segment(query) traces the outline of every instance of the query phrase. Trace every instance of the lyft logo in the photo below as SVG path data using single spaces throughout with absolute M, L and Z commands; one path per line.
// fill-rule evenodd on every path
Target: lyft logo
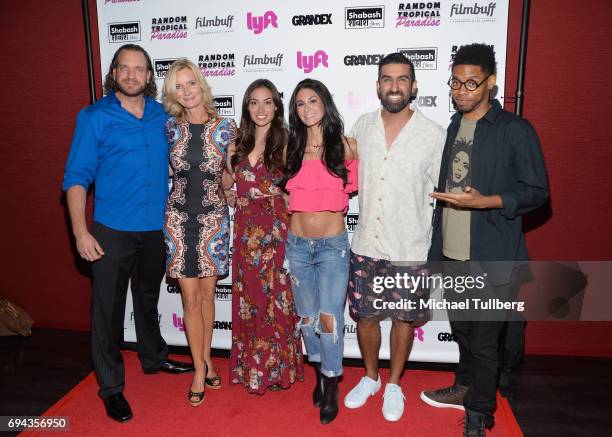
M 179 330 L 179 331 L 183 332 L 185 328 L 184 327 L 184 320 L 182 317 L 178 317 L 176 313 L 173 313 L 172 318 L 173 322 L 173 326 Z
M 424 340 L 424 332 L 422 328 L 420 327 L 418 327 L 414 329 L 414 338 L 421 342 L 425 341 Z
M 266 11 L 263 16 L 255 16 L 250 12 L 247 13 L 247 28 L 253 31 L 254 34 L 260 34 L 270 25 L 275 28 L 278 28 L 277 20 L 278 18 L 276 14 L 272 11 Z
M 301 51 L 297 51 L 297 68 L 304 70 L 304 73 L 310 73 L 315 69 L 322 64 L 326 69 L 328 66 L 328 56 L 325 51 L 321 50 L 317 50 L 313 55 L 303 55 Z

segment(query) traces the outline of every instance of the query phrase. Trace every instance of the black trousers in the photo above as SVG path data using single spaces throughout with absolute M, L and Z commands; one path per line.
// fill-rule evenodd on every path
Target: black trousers
M 123 391 L 125 383 L 125 369 L 119 346 L 122 339 L 127 290 L 130 280 L 133 301 L 138 355 L 144 370 L 156 370 L 167 357 L 168 348 L 160 332 L 157 307 L 161 282 L 164 274 L 165 260 L 162 231 L 140 232 L 129 232 L 115 230 L 94 222 L 92 233 L 106 254 L 92 265 L 93 281 L 91 347 L 93 366 L 99 386 L 99 395 L 104 398 Z

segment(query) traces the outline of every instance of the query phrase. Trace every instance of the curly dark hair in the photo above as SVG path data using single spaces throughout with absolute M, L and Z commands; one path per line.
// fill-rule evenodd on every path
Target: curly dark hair
M 485 75 L 496 74 L 496 66 L 495 53 L 492 47 L 483 43 L 475 43 L 467 45 L 461 46 L 455 55 L 452 66 L 453 70 L 456 65 L 474 65 L 479 66 Z
M 252 92 L 259 88 L 266 88 L 271 92 L 273 102 L 276 107 L 275 113 L 266 137 L 266 142 L 263 157 L 266 168 L 271 172 L 277 169 L 282 170 L 284 167 L 284 158 L 283 156 L 284 148 L 287 143 L 288 135 L 284 118 L 284 107 L 279 92 L 273 83 L 267 79 L 257 79 L 249 85 L 245 92 L 242 103 L 242 110 L 240 128 L 236 142 L 236 152 L 231 158 L 232 167 L 247 157 L 254 147 L 256 126 L 249 114 L 248 107 Z
M 307 129 L 300 119 L 297 112 L 297 95 L 301 89 L 309 89 L 315 92 L 320 99 L 324 109 L 324 115 L 321 121 L 321 128 L 323 136 L 323 159 L 328 172 L 342 179 L 346 186 L 348 174 L 344 160 L 344 128 L 343 121 L 333 101 L 331 94 L 325 85 L 319 81 L 312 79 L 305 79 L 298 83 L 291 97 L 289 111 L 289 135 L 285 173 L 282 184 L 283 188 L 287 181 L 297 174 L 301 168 L 307 141 Z
M 117 84 L 113 76 L 113 71 L 117 68 L 119 55 L 124 50 L 130 50 L 139 52 L 143 54 L 146 60 L 147 68 L 151 75 L 151 78 L 146 85 L 144 91 L 144 95 L 155 99 L 157 96 L 157 86 L 154 77 L 154 72 L 150 56 L 148 54 L 141 46 L 134 44 L 125 44 L 116 51 L 111 62 L 108 72 L 105 77 L 103 88 L 104 95 L 107 95 L 111 91 L 117 91 Z

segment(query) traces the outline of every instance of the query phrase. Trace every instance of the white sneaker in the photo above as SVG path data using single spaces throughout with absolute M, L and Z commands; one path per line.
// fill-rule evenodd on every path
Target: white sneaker
M 344 400 L 344 405 L 348 408 L 358 408 L 364 405 L 370 396 L 372 396 L 380 390 L 381 386 L 381 380 L 379 374 L 377 382 L 366 376 L 362 377 L 360 381 L 346 396 Z
M 387 383 L 385 388 L 384 399 L 382 410 L 384 418 L 389 421 L 398 421 L 402 417 L 404 410 L 404 402 L 405 398 L 400 386 L 395 384 Z

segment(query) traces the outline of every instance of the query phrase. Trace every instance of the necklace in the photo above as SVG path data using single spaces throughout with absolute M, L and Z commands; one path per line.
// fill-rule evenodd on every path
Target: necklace
M 312 144 L 311 144 L 307 146 L 315 149 L 320 149 L 322 147 L 322 143 L 316 145 Z

